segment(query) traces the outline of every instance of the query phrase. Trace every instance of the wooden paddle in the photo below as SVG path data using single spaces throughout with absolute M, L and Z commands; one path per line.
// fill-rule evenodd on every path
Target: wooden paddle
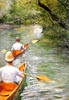
M 37 80 L 47 82 L 51 82 L 51 79 L 50 79 L 46 76 L 43 75 L 35 76 L 25 73 L 24 74 L 24 75 L 36 78 Z
M 30 42 L 34 44 L 39 41 L 36 39 L 34 40 L 33 40 Z M 8 50 L 5 49 L 1 50 L 1 53 L 6 53 L 7 51 Z M 25 47 L 26 46 L 27 47 L 30 43 L 26 43 Z
M 31 75 L 27 73 L 24 73 L 24 75 L 36 78 L 37 80 L 47 82 L 51 82 L 51 78 L 50 80 L 47 76 L 42 75 L 36 76 Z M 24 71 L 23 70 L 25 66 L 25 63 L 22 64 L 18 67 L 20 71 Z
M 34 39 L 36 40 L 32 40 L 33 45 L 34 44 L 40 40 Z
M 6 53 L 8 51 L 4 49 L 0 51 L 2 52 L 0 53 Z

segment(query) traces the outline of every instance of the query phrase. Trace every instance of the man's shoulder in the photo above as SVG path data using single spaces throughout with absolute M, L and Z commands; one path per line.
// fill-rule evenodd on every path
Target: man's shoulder
M 11 67 L 15 70 L 18 70 L 18 68 L 14 66 Z
M 6 69 L 5 68 L 5 66 L 4 66 L 0 68 L 0 70 Z
M 12 45 L 23 45 L 19 42 L 17 42 Z

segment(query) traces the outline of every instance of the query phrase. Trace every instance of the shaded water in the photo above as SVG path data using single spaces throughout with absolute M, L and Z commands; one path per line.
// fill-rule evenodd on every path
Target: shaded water
M 15 41 L 15 37 L 18 36 L 22 37 L 21 38 L 21 42 L 23 43 L 27 42 L 29 43 L 29 47 L 27 51 L 26 50 L 25 54 L 20 57 L 17 58 L 14 62 L 15 66 L 22 62 L 25 62 L 27 66 L 27 73 L 31 74 L 35 76 L 41 75 L 45 75 L 52 80 L 51 82 L 47 83 L 39 81 L 36 78 L 30 77 L 27 76 L 26 81 L 27 81 L 27 85 L 21 94 L 21 100 L 69 100 L 68 93 L 69 95 L 69 82 L 68 84 L 69 80 L 68 78 L 69 74 L 69 58 L 68 54 L 60 53 L 61 52 L 56 52 L 56 49 L 52 48 L 49 48 L 45 49 L 39 46 L 39 42 L 38 42 L 34 44 L 32 44 L 32 40 L 34 39 L 38 39 L 41 38 L 42 34 L 41 36 L 40 32 L 38 36 L 35 32 L 35 34 L 33 34 L 33 26 L 28 26 L 30 27 L 26 26 L 26 27 L 24 26 L 19 27 L 21 28 L 17 28 L 10 30 L 11 29 L 7 30 L 1 30 L 0 33 L 0 58 L 1 58 L 0 62 L 0 66 L 3 66 L 5 63 L 4 58 L 5 54 L 1 52 L 1 51 L 5 49 L 6 50 L 10 50 L 12 45 Z

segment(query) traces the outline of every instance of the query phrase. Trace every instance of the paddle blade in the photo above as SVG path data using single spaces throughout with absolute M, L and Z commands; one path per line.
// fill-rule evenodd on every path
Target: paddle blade
M 7 50 L 3 49 L 5 50 L 1 50 L 2 53 L 6 53 Z
M 51 78 L 50 80 L 47 76 L 41 75 L 36 77 L 39 81 L 50 82 L 51 82 Z
M 37 42 L 39 40 L 32 40 L 32 42 L 33 44 Z

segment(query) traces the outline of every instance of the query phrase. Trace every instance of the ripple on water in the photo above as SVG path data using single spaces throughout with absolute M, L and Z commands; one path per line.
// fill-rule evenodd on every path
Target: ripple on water
M 27 42 L 31 45 L 29 45 L 29 49 L 24 53 L 27 55 L 23 55 L 22 63 L 23 62 L 28 62 L 27 65 L 28 70 L 29 68 L 29 72 L 33 73 L 35 75 L 40 73 L 41 74 L 50 75 L 53 79 L 56 78 L 54 79 L 60 82 L 58 82 L 44 83 L 36 80 L 35 78 L 30 78 L 28 77 L 29 80 L 27 82 L 28 86 L 25 87 L 23 93 L 21 93 L 21 96 L 22 100 L 69 100 L 68 96 L 69 94 L 69 92 L 67 92 L 68 87 L 67 85 L 67 89 L 66 87 L 67 84 L 68 86 L 68 83 L 64 81 L 68 80 L 67 81 L 69 80 L 66 78 L 69 74 L 68 70 L 69 68 L 69 64 L 68 66 L 69 59 L 68 55 L 63 54 L 63 56 L 60 52 L 60 54 L 56 54 L 55 49 L 51 48 L 50 49 L 47 47 L 48 48 L 47 50 L 45 46 L 43 49 L 43 46 L 39 46 L 39 42 L 38 42 L 35 44 L 30 43 L 31 40 L 32 42 L 32 39 L 39 38 L 42 36 L 40 33 L 36 34 L 38 33 L 36 32 L 41 32 L 41 29 L 37 30 L 37 27 L 35 27 L 36 30 L 34 34 L 32 34 L 33 33 L 31 29 L 32 29 L 32 27 L 28 27 L 24 26 L 23 25 L 22 30 L 20 28 L 20 32 L 18 30 L 16 31 L 13 30 L 13 32 L 10 30 L 6 30 L 1 33 L 3 34 L 0 34 L 0 41 L 1 45 L 0 46 L 0 50 L 2 49 L 6 49 L 8 48 L 9 50 L 12 44 L 12 40 L 13 42 L 16 35 L 15 36 L 11 34 L 15 34 L 19 33 L 18 36 L 20 33 L 21 39 L 22 37 L 22 42 Z M 4 54 L 2 53 L 0 53 L 0 58 L 2 58 L 0 62 L 1 62 L 3 66 L 4 62 Z M 17 64 L 21 63 L 21 60 L 16 60 L 15 63 L 15 65 L 19 65 Z M 26 34 L 28 33 L 32 33 L 30 34 Z M 45 67 L 43 66 L 41 65 L 45 65 Z M 66 88 L 66 90 L 64 90 L 65 88 Z M 23 33 L 25 34 L 22 34 Z
M 63 86 L 59 86 L 61 85 L 57 86 L 57 83 L 48 83 L 50 84 L 46 83 L 48 84 L 41 82 L 37 82 L 35 85 L 35 83 L 27 86 L 26 88 L 25 86 L 25 88 L 22 94 L 21 93 L 22 100 L 26 100 L 27 97 L 28 99 L 29 100 L 66 100 L 64 99 L 66 95 L 64 94 L 64 90 Z

